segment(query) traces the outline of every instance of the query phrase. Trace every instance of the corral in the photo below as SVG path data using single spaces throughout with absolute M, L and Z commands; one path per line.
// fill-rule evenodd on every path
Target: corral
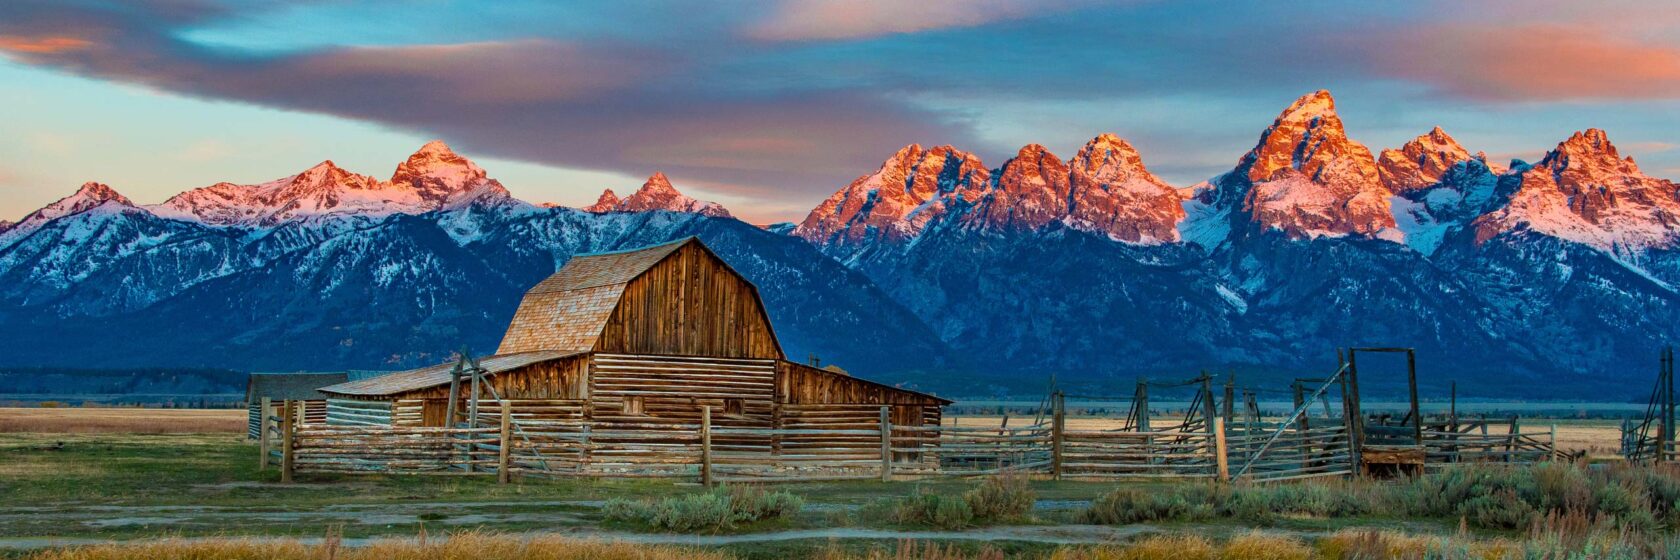
M 1523 431 L 1516 420 L 1446 416 L 1425 419 L 1417 407 L 1415 355 L 1408 348 L 1348 348 L 1330 376 L 1295 380 L 1289 413 L 1263 416 L 1252 389 L 1243 390 L 1240 410 L 1234 378 L 1216 396 L 1214 377 L 1206 374 L 1184 383 L 1139 382 L 1120 429 L 1069 429 L 1065 418 L 1083 397 L 1053 389 L 1027 423 L 989 427 L 946 425 L 943 412 L 949 400 L 787 360 L 755 287 L 695 238 L 633 250 L 579 255 L 526 293 L 495 354 L 337 384 L 319 389 L 328 396 L 325 418 L 288 413 L 268 417 L 263 437 L 265 465 L 271 450 L 285 472 L 378 472 L 544 476 L 666 477 L 755 481 L 979 475 L 1004 472 L 1041 473 L 1060 478 L 1125 479 L 1183 478 L 1275 480 L 1360 474 L 1412 473 L 1460 462 L 1535 462 L 1556 456 L 1555 431 Z M 1360 403 L 1358 357 L 1375 353 L 1405 356 L 1412 407 L 1401 417 L 1365 412 Z M 1162 424 L 1150 404 L 1150 387 L 1190 388 L 1192 403 L 1170 424 Z

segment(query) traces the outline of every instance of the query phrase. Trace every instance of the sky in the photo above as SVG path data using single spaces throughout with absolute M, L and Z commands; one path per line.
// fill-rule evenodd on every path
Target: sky
M 95 180 L 143 204 L 215 182 L 256 183 L 284 177 L 328 159 L 349 170 L 382 177 L 428 140 L 442 139 L 527 201 L 585 205 L 607 187 L 625 195 L 655 171 L 664 171 L 679 189 L 757 223 L 801 219 L 812 207 L 907 144 L 955 145 L 998 167 L 1026 143 L 1041 143 L 1065 159 L 1098 133 L 1113 132 L 1135 144 L 1151 171 L 1183 187 L 1227 171 L 1292 99 L 1318 89 L 1330 89 L 1351 137 L 1379 151 L 1441 126 L 1468 148 L 1499 160 L 1536 159 L 1576 130 L 1599 127 L 1650 175 L 1680 180 L 1680 3 L 1558 0 L 1411 3 L 1019 0 L 835 0 L 544 2 L 189 0 L 7 0 L 0 7 L 0 219 L 14 220 Z

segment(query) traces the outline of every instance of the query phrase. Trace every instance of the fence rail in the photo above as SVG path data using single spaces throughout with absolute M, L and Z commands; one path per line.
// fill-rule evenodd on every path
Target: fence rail
M 711 408 L 704 408 L 699 423 L 633 419 L 585 420 L 569 413 L 522 413 L 503 400 L 480 407 L 476 420 L 449 427 L 342 425 L 302 425 L 292 402 L 261 418 L 262 466 L 280 465 L 284 482 L 295 472 L 496 475 L 505 480 L 514 475 L 538 477 L 697 478 L 704 483 L 882 479 L 1029 473 L 1076 479 L 1231 479 L 1238 466 L 1245 467 L 1239 478 L 1261 482 L 1355 473 L 1356 457 L 1347 424 L 1338 421 L 1317 425 L 1246 422 L 1228 427 L 1221 418 L 1195 429 L 1143 430 L 1068 430 L 1060 413 L 1030 425 L 1010 427 L 894 425 L 885 407 L 873 422 L 854 421 L 831 426 L 805 424 L 789 428 L 713 427 Z M 1436 431 L 1425 432 L 1429 460 L 1448 462 L 1495 461 L 1530 462 L 1552 457 L 1551 434 L 1476 434 Z

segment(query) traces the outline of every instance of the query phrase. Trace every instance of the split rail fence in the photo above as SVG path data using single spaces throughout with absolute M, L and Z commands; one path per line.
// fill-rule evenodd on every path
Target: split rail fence
M 550 412 L 523 405 L 518 413 L 503 401 L 488 401 L 478 408 L 477 422 L 464 422 L 453 428 L 307 424 L 290 401 L 262 419 L 262 467 L 280 466 L 282 482 L 290 482 L 294 473 L 476 475 L 510 477 L 647 477 L 697 479 L 703 483 L 878 479 L 883 480 L 1010 473 L 1044 474 L 1066 479 L 1189 479 L 1270 481 L 1351 474 L 1357 471 L 1348 425 L 1341 422 L 1309 427 L 1296 424 L 1243 422 L 1230 426 L 1217 417 L 1201 429 L 1137 430 L 1068 430 L 1059 399 L 1054 413 L 1039 423 L 1017 427 L 895 426 L 885 406 L 872 418 L 859 417 L 831 425 L 805 425 L 795 428 L 713 427 L 711 408 L 703 409 L 698 423 L 587 421 L 569 413 L 566 403 L 556 403 Z M 1525 462 L 1550 457 L 1551 444 L 1535 434 L 1430 433 L 1425 433 L 1431 460 Z

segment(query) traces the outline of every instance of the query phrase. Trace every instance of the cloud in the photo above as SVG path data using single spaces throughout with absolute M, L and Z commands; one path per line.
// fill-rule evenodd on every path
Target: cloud
M 204 16 L 174 11 L 120 10 L 56 4 L 0 5 L 0 36 L 37 28 L 89 41 L 91 48 L 47 52 L 6 49 L 3 54 L 27 63 L 191 96 L 341 116 L 443 138 L 465 153 L 573 168 L 615 171 L 642 177 L 656 168 L 689 177 L 726 195 L 764 198 L 771 202 L 807 201 L 815 194 L 826 194 L 879 162 L 895 148 L 911 141 L 960 140 L 970 134 L 941 115 L 868 91 L 792 85 L 757 87 L 753 78 L 717 73 L 692 49 L 670 49 L 611 40 L 582 42 L 548 38 L 525 38 L 457 44 L 330 48 L 303 52 L 256 53 L 196 44 L 176 37 L 183 26 L 203 23 Z
M 75 37 L 33 37 L 9 35 L 0 37 L 0 50 L 18 53 L 39 54 L 49 54 L 86 49 L 92 45 L 91 41 Z
M 1450 23 L 1414 29 L 1382 31 L 1377 41 L 1359 40 L 1355 50 L 1370 61 L 1381 74 L 1432 85 L 1449 94 L 1483 100 L 1559 101 L 1598 99 L 1680 99 L 1680 49 L 1670 45 L 1635 42 L 1618 33 L 1596 27 L 1541 23 L 1497 26 Z
M 855 39 L 939 29 L 970 27 L 1067 9 L 1078 5 L 1092 3 L 1069 0 L 1026 1 L 1022 0 L 949 0 L 929 2 L 886 0 L 787 0 L 773 8 L 766 17 L 749 27 L 746 34 L 752 38 L 771 41 L 785 41 Z

